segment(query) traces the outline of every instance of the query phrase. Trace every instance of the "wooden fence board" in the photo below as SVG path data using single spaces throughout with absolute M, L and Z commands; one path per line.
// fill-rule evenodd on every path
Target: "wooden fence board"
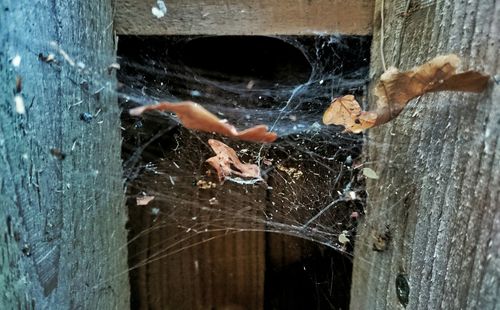
M 500 164 L 500 87 L 493 81 L 489 88 L 482 94 L 443 93 L 427 95 L 410 103 L 404 112 L 393 122 L 368 132 L 366 160 L 380 176 L 380 180 L 369 180 L 367 187 L 369 196 L 367 216 L 360 230 L 356 243 L 351 301 L 351 309 L 399 309 L 402 305 L 412 309 L 499 309 L 500 285 Z M 374 82 L 382 72 L 381 57 L 381 40 L 387 65 L 407 69 L 440 54 L 457 53 L 463 60 L 463 67 L 481 70 L 491 74 L 498 74 L 500 62 L 498 51 L 500 40 L 500 7 L 498 1 L 471 1 L 465 2 L 447 1 L 385 1 L 383 33 L 380 27 L 383 0 L 376 4 L 371 76 Z M 388 236 L 386 250 L 374 251 L 374 238 Z
M 137 35 L 279 35 L 305 35 L 325 33 L 355 34 L 362 35 L 371 34 L 374 0 L 321 0 L 311 1 L 305 0 L 295 1 L 261 0 L 243 1 L 237 0 L 221 1 L 207 0 L 185 1 L 180 0 L 162 1 L 167 9 L 165 16 L 158 18 L 152 14 L 152 8 L 156 7 L 155 1 L 135 0 L 123 0 L 115 2 L 116 9 L 115 26 L 118 34 Z

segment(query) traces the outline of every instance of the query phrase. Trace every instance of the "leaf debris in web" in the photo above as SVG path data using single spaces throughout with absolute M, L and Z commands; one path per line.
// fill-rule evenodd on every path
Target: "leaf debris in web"
M 148 205 L 151 201 L 155 199 L 155 196 L 151 196 L 145 195 L 143 196 L 138 196 L 136 199 L 136 204 L 139 206 L 144 206 Z
M 261 179 L 259 166 L 252 164 L 245 164 L 240 161 L 234 149 L 219 141 L 211 138 L 208 142 L 216 155 L 206 160 L 216 171 L 220 182 L 221 182 L 233 175 L 244 178 Z
M 278 164 L 277 167 L 278 170 L 286 172 L 288 175 L 295 179 L 299 179 L 303 174 L 304 173 L 296 168 L 290 167 L 285 167 L 284 165 L 280 164 Z
M 373 112 L 368 112 L 362 111 L 360 106 L 353 95 L 346 95 L 346 96 L 335 98 L 323 115 L 323 123 L 327 125 L 331 124 L 344 126 L 346 131 L 356 133 L 362 132 L 365 129 L 372 127 L 375 123 L 377 118 L 377 114 Z
M 344 230 L 340 235 L 339 233 L 338 240 L 339 242 L 344 245 L 350 242 L 350 239 L 346 236 L 348 236 L 348 231 Z
M 210 181 L 200 180 L 198 180 L 196 184 L 198 188 L 203 189 L 208 189 L 215 188 L 216 186 L 216 184 Z
M 263 125 L 258 125 L 239 132 L 234 126 L 219 118 L 195 102 L 189 101 L 184 101 L 178 103 L 162 102 L 157 104 L 142 106 L 134 108 L 129 111 L 130 115 L 134 116 L 138 116 L 146 111 L 153 110 L 175 112 L 184 127 L 205 132 L 218 133 L 225 136 L 241 140 L 255 142 L 274 142 L 277 138 L 277 134 L 273 132 L 269 132 L 267 126 Z
M 368 128 L 386 123 L 398 116 L 410 100 L 430 92 L 447 91 L 480 92 L 485 91 L 491 76 L 475 71 L 468 71 L 460 73 L 455 73 L 461 61 L 457 55 L 451 54 L 442 56 L 438 56 L 423 65 L 415 67 L 409 71 L 401 72 L 393 66 L 383 73 L 374 89 L 374 93 L 377 98 L 375 111 L 366 112 L 361 110 L 359 104 L 351 94 L 333 100 L 330 106 L 323 115 L 323 123 L 327 124 L 343 125 L 348 132 L 358 133 Z

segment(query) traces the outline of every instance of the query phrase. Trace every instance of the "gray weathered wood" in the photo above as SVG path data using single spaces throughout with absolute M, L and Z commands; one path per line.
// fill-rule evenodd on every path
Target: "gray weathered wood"
M 401 309 L 404 298 L 398 298 L 396 292 L 396 279 L 399 274 L 409 279 L 408 309 L 500 309 L 500 87 L 493 81 L 488 90 L 481 94 L 443 93 L 426 95 L 410 103 L 404 112 L 393 122 L 368 132 L 366 161 L 380 176 L 380 180 L 370 180 L 366 186 L 369 195 L 367 215 L 362 225 L 356 243 L 351 304 L 351 309 Z M 478 69 L 494 75 L 499 73 L 500 5 L 499 1 L 400 1 L 386 0 L 384 14 L 384 54 L 387 65 L 408 69 L 439 54 L 456 53 L 463 59 L 463 67 Z M 371 78 L 374 82 L 382 72 L 380 46 L 381 41 L 380 16 L 382 0 L 377 0 L 375 12 Z M 390 236 L 385 250 L 378 252 L 372 250 L 376 237 L 382 237 L 387 226 Z
M 113 90 L 115 82 L 114 74 L 108 74 L 107 66 L 114 61 L 114 42 L 112 34 L 112 14 L 111 1 L 16 1 L 6 0 L 0 6 L 0 177 L 0 309 L 125 309 L 129 306 L 126 252 L 126 233 L 125 227 L 126 215 L 123 203 L 123 187 L 120 148 L 119 111 Z M 16 113 L 14 98 L 16 92 L 24 99 L 26 113 Z M 86 112 L 95 116 L 88 123 L 80 119 L 80 115 Z M 65 59 L 51 41 L 55 41 L 71 58 Z M 55 60 L 50 63 L 42 60 L 51 53 L 55 54 Z M 21 56 L 19 66 L 13 58 L 17 55 Z M 16 78 L 23 82 L 16 91 Z
M 165 3 L 167 10 L 165 16 L 158 18 L 152 14 L 152 8 L 157 6 L 156 1 L 138 0 L 122 0 L 116 2 L 116 14 L 115 19 L 117 32 L 121 34 L 134 35 L 198 35 L 202 34 L 221 35 L 308 35 L 322 33 L 362 34 L 365 35 L 371 32 L 373 5 L 373 0 L 318 0 L 314 1 L 302 0 L 231 0 L 227 1 L 205 0 L 196 0 L 186 1 L 180 0 L 158 1 Z

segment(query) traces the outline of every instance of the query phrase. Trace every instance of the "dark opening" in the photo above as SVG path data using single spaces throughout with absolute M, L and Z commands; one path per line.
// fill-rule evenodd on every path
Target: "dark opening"
M 250 80 L 258 81 L 267 87 L 278 84 L 293 86 L 307 82 L 312 72 L 310 65 L 304 54 L 298 49 L 282 40 L 274 38 L 252 36 L 248 37 L 232 36 L 222 36 L 220 37 L 203 37 L 187 42 L 180 51 L 179 61 L 192 69 L 195 75 L 209 79 L 217 80 L 221 82 L 240 83 L 245 87 Z
M 314 309 L 349 309 L 352 266 L 351 258 L 336 250 L 293 237 L 282 236 L 285 243 L 283 250 L 292 253 L 301 252 L 300 260 L 292 261 L 284 264 L 267 255 L 266 264 L 265 287 L 265 309 L 284 309 L 291 310 Z M 269 233 L 268 238 L 277 238 Z M 271 243 L 267 243 L 268 248 Z M 268 250 L 266 254 L 272 252 Z

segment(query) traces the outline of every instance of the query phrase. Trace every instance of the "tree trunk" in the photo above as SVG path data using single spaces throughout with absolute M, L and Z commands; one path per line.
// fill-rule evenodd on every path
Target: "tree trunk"
M 368 132 L 366 161 L 380 176 L 380 180 L 370 180 L 366 186 L 369 195 L 367 213 L 356 242 L 351 300 L 351 309 L 395 309 L 405 305 L 412 309 L 498 309 L 500 305 L 500 160 L 500 89 L 497 83 L 492 82 L 489 88 L 482 94 L 446 93 L 429 94 L 411 102 L 399 117 L 392 122 Z M 463 68 L 477 69 L 493 75 L 498 74 L 500 59 L 498 55 L 500 40 L 500 3 L 494 0 L 486 1 L 403 1 L 377 0 L 375 12 L 371 78 L 375 82 L 382 72 L 381 57 L 381 43 L 387 65 L 407 69 L 424 62 L 437 55 L 455 53 L 461 56 Z M 384 14 L 383 31 L 380 27 L 382 5 Z
M 0 309 L 128 309 L 128 286 L 124 198 L 120 152 L 119 111 L 114 93 L 115 75 L 106 68 L 114 61 L 114 50 L 111 1 L 17 1 L 7 0 L 2 2 L 0 9 L 0 99 L 0 235 Z

